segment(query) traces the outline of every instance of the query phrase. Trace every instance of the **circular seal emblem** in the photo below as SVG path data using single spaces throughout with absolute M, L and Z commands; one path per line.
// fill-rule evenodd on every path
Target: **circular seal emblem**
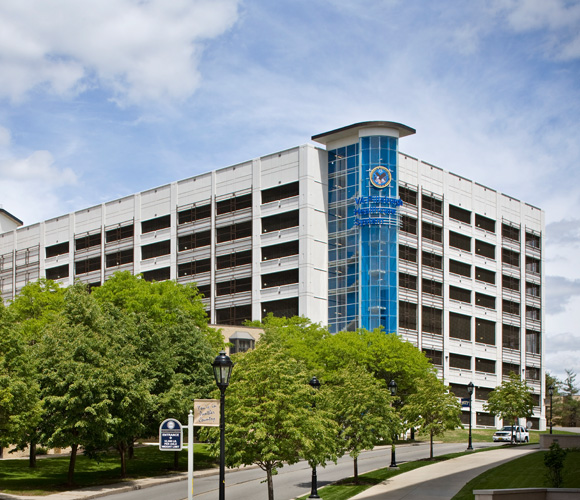
M 369 178 L 372 185 L 378 188 L 384 188 L 388 186 L 391 182 L 392 178 L 391 173 L 386 167 L 382 166 L 377 166 L 371 170 Z
M 175 422 L 173 421 L 169 421 L 167 424 L 167 428 L 170 429 L 174 429 L 175 427 Z

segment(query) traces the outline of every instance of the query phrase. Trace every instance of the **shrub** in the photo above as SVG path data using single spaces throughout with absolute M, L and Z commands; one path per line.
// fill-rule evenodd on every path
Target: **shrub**
M 550 451 L 546 452 L 544 456 L 544 464 L 548 469 L 546 476 L 552 487 L 558 488 L 561 487 L 563 480 L 563 471 L 564 463 L 568 450 L 562 449 L 556 440 L 550 445 Z

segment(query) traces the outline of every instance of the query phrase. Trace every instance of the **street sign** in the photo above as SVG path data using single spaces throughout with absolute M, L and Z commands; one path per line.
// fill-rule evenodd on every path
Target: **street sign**
M 217 427 L 219 426 L 220 412 L 220 401 L 216 399 L 194 399 L 194 426 L 208 426 Z
M 462 408 L 470 408 L 470 398 L 461 398 L 461 404 Z
M 169 418 L 163 421 L 159 430 L 159 449 L 165 451 L 178 451 L 182 450 L 183 436 L 183 428 L 181 424 L 178 420 Z

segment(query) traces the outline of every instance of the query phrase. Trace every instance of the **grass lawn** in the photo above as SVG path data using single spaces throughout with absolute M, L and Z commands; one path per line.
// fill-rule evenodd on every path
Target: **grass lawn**
M 449 443 L 466 442 L 467 444 L 469 432 L 468 428 L 463 429 L 459 429 L 448 431 L 442 436 L 435 437 L 435 441 Z M 492 442 L 492 437 L 496 429 L 472 429 L 472 442 Z M 537 431 L 530 431 L 530 443 L 535 444 L 539 443 L 539 438 L 540 434 L 549 434 L 549 430 L 539 432 Z M 428 437 L 415 434 L 416 440 L 428 441 Z M 557 434 L 574 434 L 574 433 L 557 430 Z
M 28 468 L 28 460 L 0 460 L 0 492 L 14 494 L 43 495 L 73 489 L 65 486 L 68 471 L 69 457 L 52 457 L 38 459 L 36 469 Z M 111 484 L 123 481 L 120 477 L 120 459 L 118 453 L 109 453 L 94 461 L 80 454 L 77 458 L 74 478 L 75 488 L 79 488 L 105 484 Z M 157 446 L 136 447 L 134 459 L 127 461 L 127 476 L 124 481 L 135 479 L 163 475 L 174 472 L 173 467 L 174 452 L 160 451 Z M 195 444 L 195 451 L 194 462 L 196 470 L 211 468 L 215 462 L 208 454 L 206 444 Z M 187 471 L 187 450 L 182 450 L 179 456 L 179 471 Z
M 544 465 L 543 458 L 546 451 L 537 452 L 514 460 L 485 472 L 465 485 L 459 493 L 453 497 L 453 500 L 474 500 L 472 491 L 481 489 L 545 487 L 550 486 L 545 476 L 547 469 Z M 575 450 L 568 453 L 565 462 L 563 488 L 580 488 L 580 451 Z
M 438 442 L 453 443 L 468 442 L 469 428 L 458 429 L 446 431 L 444 435 L 435 437 L 434 440 Z M 492 442 L 492 437 L 495 431 L 494 429 L 472 429 L 472 442 Z M 416 433 L 415 436 L 416 440 L 429 441 L 428 436 L 421 435 Z
M 422 461 L 404 463 L 399 465 L 399 470 L 391 470 L 388 468 L 382 469 L 359 475 L 360 485 L 355 485 L 352 478 L 347 478 L 335 484 L 326 486 L 317 491 L 322 500 L 345 500 L 350 498 L 374 485 L 378 484 L 387 479 L 397 475 L 429 464 L 434 462 Z M 305 495 L 296 500 L 306 500 L 310 494 Z

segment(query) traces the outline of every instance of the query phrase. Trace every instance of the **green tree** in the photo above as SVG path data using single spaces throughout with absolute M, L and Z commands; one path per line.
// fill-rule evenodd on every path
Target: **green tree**
M 395 334 L 387 334 L 382 330 L 367 331 L 362 329 L 352 332 L 340 332 L 334 335 L 326 337 L 324 341 L 324 348 L 320 356 L 329 377 L 343 367 L 346 359 L 361 366 L 378 378 L 388 383 L 392 380 L 396 381 L 398 388 L 397 396 L 399 406 L 404 405 L 407 396 L 417 391 L 417 382 L 435 370 L 423 353 L 413 345 Z
M 26 370 L 26 396 L 22 395 L 34 409 L 32 414 L 20 405 L 14 408 L 15 413 L 12 418 L 19 423 L 19 432 L 11 437 L 16 438 L 12 444 L 16 445 L 16 449 L 25 449 L 28 445 L 29 451 L 29 467 L 36 467 L 36 447 L 40 437 L 37 425 L 41 418 L 41 414 L 43 410 L 41 405 L 38 378 L 39 371 L 37 365 L 39 360 L 34 351 L 34 347 L 41 339 L 45 328 L 57 321 L 63 310 L 65 289 L 61 288 L 58 283 L 45 279 L 41 279 L 36 282 L 27 284 L 8 307 L 11 317 L 11 331 L 20 341 L 24 342 L 24 352 L 15 359 L 20 360 L 25 359 L 26 366 L 21 365 L 22 369 Z
M 126 473 L 126 453 L 135 436 L 141 434 L 145 428 L 144 417 L 150 410 L 151 396 L 149 390 L 151 382 L 147 377 L 146 366 L 137 354 L 137 349 L 133 341 L 137 336 L 137 326 L 135 316 L 122 314 L 115 308 L 102 308 L 83 284 L 77 283 L 65 292 L 63 313 L 50 325 L 45 327 L 41 342 L 35 345 L 39 360 L 41 394 L 44 412 L 41 428 L 43 432 L 43 442 L 54 447 L 71 447 L 71 452 L 67 482 L 72 485 L 78 448 L 83 447 L 91 456 L 113 444 L 118 451 L 121 461 L 121 477 Z
M 150 282 L 132 274 L 128 271 L 114 273 L 101 287 L 94 289 L 93 293 L 98 302 L 111 304 L 119 309 L 128 313 L 140 314 L 151 320 L 156 324 L 175 324 L 186 318 L 192 321 L 205 335 L 215 351 L 222 349 L 224 342 L 219 332 L 209 327 L 204 307 L 195 284 L 179 284 L 174 281 Z
M 111 412 L 112 375 L 110 365 L 112 355 L 108 333 L 114 326 L 104 316 L 92 297 L 87 292 L 84 286 L 77 284 L 66 291 L 64 314 L 46 329 L 41 343 L 37 344 L 39 361 L 41 392 L 45 411 L 42 424 L 44 442 L 53 447 L 71 447 L 67 483 L 72 485 L 78 447 L 82 446 L 89 450 L 101 449 L 108 444 L 112 436 L 110 429 L 114 422 Z
M 400 421 L 392 407 L 392 398 L 385 382 L 376 378 L 361 366 L 352 365 L 347 367 L 335 374 L 334 378 L 325 385 L 328 389 L 323 405 L 329 410 L 338 424 L 340 431 L 338 435 L 339 443 L 342 452 L 348 453 L 353 459 L 355 483 L 359 483 L 358 470 L 358 457 L 362 451 L 372 449 L 379 443 L 390 443 L 400 429 Z
M 323 407 L 312 408 L 316 391 L 309 386 L 310 375 L 303 364 L 291 358 L 279 343 L 269 343 L 260 341 L 254 350 L 233 357 L 236 362 L 226 394 L 226 458 L 226 464 L 231 467 L 255 464 L 265 471 L 269 500 L 274 499 L 273 476 L 284 463 L 292 464 L 305 457 L 309 462 L 324 465 L 326 461 L 336 457 L 336 437 L 338 430 L 334 421 Z M 213 450 L 216 455 L 220 452 L 217 440 L 219 433 L 217 429 L 210 429 L 206 431 L 216 443 Z M 323 393 L 321 387 L 320 398 Z
M 290 318 L 276 317 L 270 314 L 261 321 L 249 323 L 253 326 L 264 330 L 261 340 L 268 343 L 277 342 L 281 344 L 290 356 L 303 362 L 311 373 L 322 373 L 324 368 L 323 364 L 325 341 L 330 335 L 327 329 L 318 324 L 312 323 L 308 318 L 295 316 Z
M 530 389 L 527 385 L 525 380 L 521 380 L 518 374 L 511 372 L 508 381 L 503 381 L 501 385 L 491 392 L 489 396 L 488 401 L 484 406 L 484 410 L 504 420 L 504 426 L 507 420 L 512 426 L 512 432 L 511 441 L 514 442 L 514 433 L 513 424 L 517 418 L 528 418 L 532 416 L 534 404 Z
M 39 340 L 45 327 L 60 316 L 64 307 L 64 297 L 66 289 L 61 288 L 59 284 L 51 280 L 41 278 L 37 282 L 33 282 L 26 284 L 9 306 L 9 308 L 13 315 L 15 322 L 21 325 L 21 333 L 25 338 L 28 343 L 33 344 Z
M 135 349 L 135 355 L 143 368 L 143 376 L 149 381 L 150 407 L 140 418 L 144 425 L 143 436 L 156 435 L 159 423 L 170 416 L 183 421 L 192 407 L 193 398 L 206 398 L 215 387 L 211 365 L 216 351 L 225 345 L 220 333 L 208 327 L 203 305 L 195 287 L 191 285 L 180 285 L 173 282 L 148 282 L 127 272 L 116 274 L 92 293 L 102 307 L 119 317 L 126 316 L 133 318 L 136 328 L 127 330 L 125 338 Z M 129 446 L 130 456 L 133 449 Z M 135 432 L 134 437 L 140 436 Z
M 28 347 L 23 337 L 14 325 L 14 317 L 0 300 L 0 457 L 2 457 L 2 448 L 19 443 L 28 443 L 31 432 L 36 429 L 41 417 L 41 409 L 39 397 L 39 389 L 33 364 Z M 34 460 L 29 464 L 34 465 Z
M 562 402 L 562 425 L 565 426 L 574 427 L 578 425 L 579 414 L 580 410 L 580 401 L 576 397 L 579 391 L 575 384 L 576 374 L 573 370 L 566 369 L 566 377 L 561 386 Z
M 553 388 L 553 394 L 551 398 L 553 426 L 557 423 L 561 425 L 562 417 L 562 409 L 563 409 L 561 392 L 562 381 L 548 372 L 545 373 L 546 407 L 546 415 L 549 420 L 550 412 L 550 397 L 548 394 L 548 389 L 551 385 Z
M 461 407 L 455 395 L 449 392 L 449 388 L 434 374 L 430 374 L 419 381 L 417 392 L 408 396 L 406 404 L 402 410 L 403 416 L 412 427 L 419 427 L 419 434 L 429 435 L 430 441 L 430 459 L 433 460 L 433 438 L 442 434 L 447 431 L 461 426 Z
M 153 396 L 150 391 L 154 381 L 148 377 L 147 365 L 139 355 L 135 344 L 130 340 L 135 338 L 137 328 L 132 318 L 124 315 L 105 319 L 109 327 L 106 333 L 107 346 L 106 359 L 104 363 L 108 372 L 107 377 L 103 382 L 108 389 L 108 398 L 111 402 L 109 409 L 112 418 L 107 429 L 111 435 L 110 440 L 119 454 L 121 462 L 121 477 L 126 477 L 126 461 L 136 436 L 142 436 L 146 433 L 147 417 L 151 412 L 153 405 Z M 85 450 L 91 450 L 86 445 Z

